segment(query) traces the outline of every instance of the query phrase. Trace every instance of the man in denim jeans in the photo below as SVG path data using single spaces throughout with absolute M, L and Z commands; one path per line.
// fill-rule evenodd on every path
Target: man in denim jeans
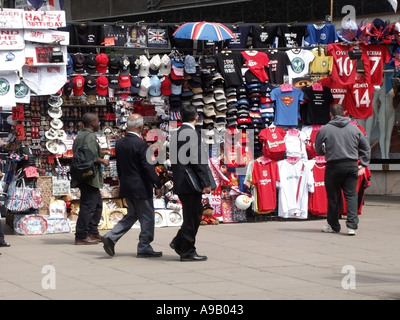
M 325 185 L 328 202 L 327 220 L 328 224 L 322 228 L 322 232 L 335 233 L 340 232 L 341 227 L 339 221 L 339 211 L 341 206 L 342 192 L 343 192 L 347 207 L 347 218 L 346 223 L 348 234 L 352 236 L 356 235 L 359 220 L 357 214 L 358 208 L 357 187 L 358 177 L 364 174 L 366 168 L 370 161 L 370 146 L 366 138 L 359 128 L 350 122 L 350 118 L 343 116 L 343 106 L 337 104 L 330 106 L 331 120 L 321 128 L 316 137 L 315 146 L 317 154 L 325 155 L 326 164 L 325 177 Z

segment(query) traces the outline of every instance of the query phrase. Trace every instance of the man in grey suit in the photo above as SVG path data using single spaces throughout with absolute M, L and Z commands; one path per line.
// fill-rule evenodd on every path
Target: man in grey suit
M 141 134 L 144 124 L 143 117 L 139 114 L 131 114 L 128 119 L 127 124 L 126 134 L 124 138 L 117 140 L 116 145 L 116 153 L 117 169 L 120 186 L 119 198 L 125 198 L 128 206 L 128 210 L 127 215 L 116 224 L 114 228 L 101 237 L 106 253 L 111 256 L 115 255 L 114 247 L 117 242 L 124 234 L 130 230 L 135 222 L 139 220 L 141 228 L 137 250 L 137 258 L 161 257 L 163 253 L 154 251 L 151 244 L 154 238 L 155 215 L 153 201 L 153 190 L 155 189 L 156 197 L 161 198 L 161 183 L 159 178 L 151 161 L 147 159 L 146 155 L 148 147 L 147 143 L 142 139 Z

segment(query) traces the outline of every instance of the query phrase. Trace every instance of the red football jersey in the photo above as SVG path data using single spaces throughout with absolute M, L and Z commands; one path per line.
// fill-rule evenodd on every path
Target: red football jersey
M 327 198 L 324 180 L 325 170 L 326 166 L 323 164 L 317 164 L 317 163 L 313 166 L 314 186 L 314 193 L 309 193 L 308 204 L 309 212 L 314 215 L 326 215 L 328 206 Z
M 345 103 L 344 105 L 345 100 L 348 90 L 348 86 L 333 80 L 331 76 L 320 79 L 320 82 L 323 87 L 324 86 L 329 87 L 331 90 L 332 95 L 334 100 L 331 104 L 331 105 L 335 104 L 339 104 L 346 108 Z M 345 110 L 345 115 L 347 115 L 347 110 Z
M 384 64 L 390 62 L 391 58 L 388 48 L 384 45 L 378 45 L 368 44 L 370 45 L 365 45 L 359 46 L 366 55 L 368 59 L 368 63 L 364 60 L 364 64 L 365 76 L 370 84 L 379 86 L 382 85 L 383 79 L 383 70 Z
M 257 208 L 258 212 L 269 212 L 276 209 L 277 202 L 276 181 L 279 181 L 279 172 L 277 162 L 272 160 L 264 164 L 256 160 L 253 165 L 252 178 L 252 184 L 256 186 L 257 197 Z
M 333 60 L 332 76 L 333 80 L 345 85 L 349 85 L 355 83 L 356 64 L 356 60 L 351 60 L 348 53 L 350 48 L 349 46 L 336 43 L 332 43 L 327 45 L 327 55 L 332 56 Z
M 284 138 L 287 132 L 283 128 L 274 126 L 272 127 L 264 128 L 259 134 L 259 140 L 262 144 L 262 151 L 264 156 L 271 159 L 276 161 L 284 159 L 286 148 L 285 142 Z
M 373 115 L 373 109 L 372 105 L 374 89 L 374 86 L 366 82 L 366 80 L 363 76 L 359 78 L 361 79 L 348 88 L 350 88 L 350 94 L 347 96 L 345 104 L 346 104 L 345 108 L 347 109 L 349 115 L 354 118 L 361 119 L 366 119 Z

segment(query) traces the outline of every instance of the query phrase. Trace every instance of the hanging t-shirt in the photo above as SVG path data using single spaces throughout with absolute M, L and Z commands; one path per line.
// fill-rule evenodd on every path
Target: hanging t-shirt
M 293 87 L 291 91 L 282 91 L 281 88 L 276 88 L 271 91 L 271 99 L 275 101 L 275 117 L 274 121 L 275 125 L 280 126 L 298 126 L 298 119 L 300 118 L 299 109 L 300 102 L 303 102 L 304 95 L 301 89 Z
M 225 81 L 224 83 L 225 87 L 237 87 L 243 84 L 243 79 L 241 71 L 241 68 L 245 61 L 243 56 L 238 52 L 227 52 L 225 53 L 220 53 L 216 54 L 216 62 L 217 68 L 223 77 Z
M 251 29 L 252 42 L 253 48 L 267 48 L 271 46 L 274 46 L 278 32 L 278 27 L 276 26 L 268 26 L 253 25 Z
M 310 51 L 314 54 L 315 58 L 314 59 L 310 64 L 310 73 L 313 75 L 327 75 L 331 74 L 332 70 L 333 60 L 332 56 L 329 56 L 325 54 L 325 50 L 321 48 L 317 47 L 319 48 L 314 48 Z
M 23 80 L 20 80 L 19 83 L 17 82 L 14 87 L 16 103 L 27 104 L 31 103 L 30 102 L 30 90 Z
M 226 26 L 235 36 L 235 38 L 227 40 L 224 45 L 225 47 L 232 48 L 246 48 L 249 35 L 251 30 L 251 26 L 249 25 L 242 25 L 236 26 L 230 25 L 226 25 Z
M 279 25 L 278 28 L 277 34 L 279 39 L 279 47 L 284 47 L 291 48 L 300 47 L 304 45 L 304 38 L 308 36 L 308 32 L 307 27 L 306 25 L 296 25 L 292 26 L 288 25 Z
M 245 60 L 245 64 L 256 77 L 262 82 L 268 81 L 269 79 L 266 71 L 265 68 L 268 67 L 269 59 L 266 53 L 265 52 L 257 51 L 242 51 L 241 53 L 243 56 Z
M 308 194 L 314 192 L 314 180 L 311 166 L 307 161 L 299 160 L 295 163 L 291 163 L 286 159 L 278 162 L 280 180 L 278 184 L 279 189 L 278 198 L 278 217 L 288 218 L 307 219 L 308 215 Z
M 320 25 L 316 24 L 308 24 L 307 27 L 308 35 L 305 37 L 304 42 L 306 46 L 311 46 L 316 45 L 333 43 L 338 41 L 338 38 L 336 28 L 334 24 L 324 24 Z
M 355 82 L 356 64 L 356 60 L 351 60 L 348 53 L 349 51 L 349 46 L 335 43 L 336 44 L 328 44 L 327 49 L 327 54 L 333 57 L 333 61 L 332 76 L 333 80 L 345 85 L 350 85 Z
M 22 71 L 23 77 L 25 82 L 29 87 L 31 91 L 38 95 L 49 95 L 57 93 L 64 86 L 67 81 L 67 75 L 65 66 L 50 67 L 51 66 L 41 66 L 33 67 L 23 66 Z
M 284 138 L 286 147 L 286 157 L 298 157 L 304 160 L 308 160 L 306 149 L 305 142 L 307 138 L 306 134 L 303 132 L 295 128 L 288 128 L 287 133 Z
M 92 48 L 85 48 L 85 46 L 100 46 L 104 42 L 103 25 L 97 25 L 82 23 L 84 24 L 71 24 L 66 27 L 66 31 L 70 32 L 70 45 L 76 45 L 80 48 L 73 47 L 69 47 L 68 50 L 69 53 L 81 52 L 84 53 L 90 53 L 95 50 Z M 65 30 L 63 28 L 59 30 Z
M 378 45 L 370 44 L 368 45 L 361 45 L 360 47 L 364 54 L 365 53 L 368 58 L 369 64 L 364 63 L 365 76 L 368 82 L 375 86 L 379 86 L 382 85 L 383 79 L 383 68 L 385 63 L 389 63 L 391 59 L 390 53 L 386 45 Z
M 269 82 L 272 84 L 284 84 L 284 75 L 288 75 L 288 67 L 290 67 L 290 61 L 288 56 L 285 51 L 275 50 L 268 50 L 267 53 L 269 59 L 268 68 L 268 72 Z
M 277 201 L 276 185 L 279 180 L 279 172 L 277 162 L 272 160 L 268 161 L 260 161 L 258 159 L 253 162 L 252 179 L 252 184 L 256 187 L 256 191 L 257 207 L 258 212 L 270 212 L 276 209 Z
M 359 77 L 355 83 L 349 87 L 349 93 L 346 98 L 345 103 L 348 114 L 354 118 L 361 119 L 366 119 L 373 115 L 373 109 L 372 105 L 374 90 L 374 86 L 367 82 L 366 77 Z
M 312 170 L 313 171 L 314 185 L 314 192 L 309 194 L 308 208 L 310 213 L 314 215 L 326 215 L 328 206 L 325 185 L 325 170 L 326 166 L 321 163 L 315 163 Z
M 286 52 L 291 63 L 290 67 L 288 68 L 289 82 L 292 84 L 293 79 L 303 77 L 309 74 L 310 69 L 309 68 L 310 64 L 315 58 L 314 54 L 310 50 L 298 49 L 291 49 L 286 51 Z
M 1 106 L 5 108 L 9 107 L 13 107 L 16 106 L 15 92 L 14 85 L 19 82 L 19 78 L 17 73 L 12 71 L 2 71 L 0 74 L 0 96 Z
M 304 93 L 304 100 L 306 100 L 306 103 L 302 104 L 300 108 L 301 112 L 301 121 L 303 125 L 319 124 L 324 125 L 330 121 L 330 111 L 329 109 L 332 102 L 334 101 L 330 88 L 322 86 L 322 90 L 320 91 L 314 89 L 314 86 L 306 86 L 301 89 Z
M 282 128 L 274 126 L 269 126 L 269 127 L 262 129 L 258 136 L 259 136 L 259 140 L 262 145 L 262 151 L 264 156 L 271 159 L 276 161 L 284 159 L 286 151 L 286 147 L 284 138 L 287 132 Z
M 306 137 L 305 146 L 306 144 L 306 151 L 308 159 L 314 159 L 317 155 L 315 147 L 315 144 L 316 136 L 319 131 L 322 127 L 322 125 L 310 125 L 306 126 L 303 126 L 301 130 L 301 131 L 305 133 Z
M 330 76 L 320 79 L 320 81 L 321 85 L 330 88 L 332 94 L 333 100 L 331 104 L 339 104 L 345 107 L 345 105 L 343 104 L 347 94 L 348 90 L 348 86 L 345 85 L 333 80 L 331 76 Z

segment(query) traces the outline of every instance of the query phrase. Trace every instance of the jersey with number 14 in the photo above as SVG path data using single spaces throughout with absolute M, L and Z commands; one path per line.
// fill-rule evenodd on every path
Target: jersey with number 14
M 354 118 L 361 119 L 367 119 L 373 115 L 373 109 L 372 105 L 374 89 L 374 86 L 367 82 L 366 77 L 359 77 L 361 78 L 352 85 L 348 87 L 350 94 L 346 96 L 345 106 L 348 112 L 348 114 Z

